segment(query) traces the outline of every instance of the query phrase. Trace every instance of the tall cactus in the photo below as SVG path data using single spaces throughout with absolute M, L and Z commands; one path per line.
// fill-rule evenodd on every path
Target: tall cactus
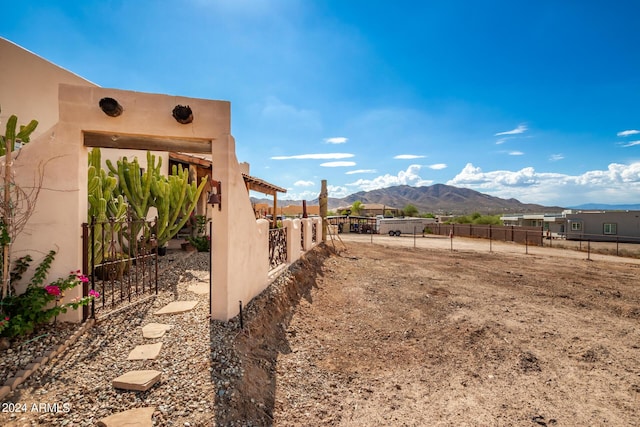
M 16 115 L 11 115 L 7 121 L 5 135 L 0 135 L 0 156 L 4 156 L 6 153 L 6 141 L 10 143 L 11 152 L 15 150 L 15 142 L 19 141 L 24 144 L 28 143 L 30 140 L 30 136 L 37 127 L 39 121 L 35 120 L 31 120 L 28 125 L 20 125 L 18 132 L 16 134 L 17 121 L 18 119 Z
M 31 135 L 38 125 L 38 120 L 32 120 L 27 126 L 21 125 L 20 130 L 16 133 L 17 120 L 17 115 L 11 115 L 7 121 L 5 135 L 0 135 L 0 156 L 5 156 L 4 167 L 4 175 L 3 190 L 4 196 L 0 216 L 2 220 L 3 243 L 1 260 L 2 268 L 2 287 L 1 297 L 5 298 L 9 287 L 10 275 L 9 269 L 10 261 L 10 250 L 11 240 L 21 231 L 24 224 L 33 211 L 23 213 L 23 225 L 16 225 L 15 219 L 16 213 L 15 207 L 18 197 L 14 194 L 12 197 L 12 192 L 18 188 L 12 180 L 11 162 L 11 154 L 15 149 L 15 144 L 18 139 L 23 143 L 29 143 Z
M 89 219 L 95 219 L 97 225 L 94 225 L 93 232 L 97 237 L 94 241 L 94 246 L 93 253 L 96 257 L 90 265 L 98 264 L 102 262 L 105 251 L 102 240 L 103 235 L 111 237 L 120 233 L 122 225 L 122 221 L 126 218 L 127 210 L 127 204 L 122 195 L 117 194 L 117 190 L 118 182 L 116 178 L 108 175 L 106 171 L 101 168 L 101 153 L 99 148 L 95 148 L 89 153 L 88 160 L 88 200 L 89 204 L 88 213 Z M 106 222 L 111 219 L 115 220 L 108 225 Z M 88 256 L 91 261 L 91 248 Z
M 133 211 L 135 218 L 141 220 L 146 220 L 148 215 L 149 210 L 153 205 L 153 201 L 151 195 L 151 186 L 161 176 L 160 171 L 163 159 L 159 158 L 156 165 L 156 157 L 147 151 L 147 167 L 143 173 L 136 157 L 130 163 L 126 157 L 117 161 L 117 166 L 115 166 L 107 159 L 107 165 L 110 171 L 111 176 L 117 177 L 119 190 L 129 204 Z
M 195 182 L 189 183 L 189 174 L 187 169 L 184 169 L 180 166 L 174 166 L 170 177 L 161 177 L 153 184 L 151 189 L 156 207 L 158 211 L 157 228 L 156 230 L 159 247 L 165 245 L 169 240 L 175 236 L 188 220 L 196 206 L 199 198 L 207 182 L 207 176 L 202 180 L 199 185 Z
M 158 245 L 162 246 L 175 236 L 184 225 L 194 209 L 206 183 L 206 178 L 200 184 L 188 182 L 188 170 L 174 167 L 171 175 L 167 178 L 161 174 L 162 160 L 147 151 L 147 168 L 143 172 L 136 157 L 131 162 L 125 157 L 117 161 L 115 167 L 111 162 L 107 161 L 111 176 L 117 178 L 118 184 L 117 190 L 125 199 L 131 208 L 136 219 L 146 220 L 151 207 L 155 207 L 157 211 L 157 220 L 155 232 Z M 149 230 L 132 230 L 132 235 L 138 236 L 141 231 L 147 236 Z

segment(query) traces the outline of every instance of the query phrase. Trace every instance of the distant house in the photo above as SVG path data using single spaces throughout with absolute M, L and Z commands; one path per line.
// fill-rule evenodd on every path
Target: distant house
M 276 209 L 277 216 L 290 217 L 303 217 L 303 205 L 289 205 L 280 207 L 279 205 Z M 254 207 L 257 217 L 261 217 L 272 216 L 274 212 L 274 207 L 267 203 L 255 203 Z M 307 205 L 307 216 L 320 216 L 319 205 Z
M 640 242 L 640 211 L 585 211 L 566 213 L 566 238 L 570 240 L 588 240 L 609 241 L 632 242 Z
M 376 215 L 393 216 L 399 216 L 402 210 L 388 205 L 374 203 L 370 203 L 364 204 L 363 202 L 359 215 L 362 216 L 368 216 L 375 217 Z M 340 213 L 347 210 L 351 210 L 352 204 L 347 206 L 343 206 L 336 208 L 336 212 Z
M 569 240 L 588 240 L 601 241 L 640 242 L 640 211 L 580 211 L 566 210 L 559 214 L 521 214 L 505 215 L 500 218 L 504 225 L 511 226 L 525 226 L 542 227 L 543 231 L 555 237 L 563 237 Z
M 500 219 L 505 226 L 541 227 L 544 232 L 557 237 L 564 236 L 566 228 L 565 212 L 555 214 L 517 214 L 500 216 Z

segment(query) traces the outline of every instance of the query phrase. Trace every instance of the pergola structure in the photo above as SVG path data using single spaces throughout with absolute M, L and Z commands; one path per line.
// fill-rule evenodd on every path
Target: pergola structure
M 261 179 L 253 177 L 247 174 L 242 173 L 244 180 L 248 192 L 249 190 L 256 191 L 264 194 L 273 196 L 273 204 L 272 227 L 275 228 L 277 227 L 277 215 L 275 214 L 277 211 L 277 192 L 284 193 L 288 191 L 281 187 L 276 186 Z
M 277 207 L 277 193 L 287 193 L 286 189 L 275 185 L 259 178 L 254 177 L 243 172 L 242 174 L 247 191 L 255 191 L 273 197 L 273 211 L 275 214 Z M 208 174 L 211 175 L 212 163 L 210 158 L 206 155 L 199 155 L 174 152 L 170 152 L 169 155 L 170 160 L 181 162 L 201 168 L 209 170 Z M 272 221 L 272 225 L 275 229 L 277 225 L 277 217 L 274 213 Z M 198 178 L 202 175 L 201 174 L 197 174 Z

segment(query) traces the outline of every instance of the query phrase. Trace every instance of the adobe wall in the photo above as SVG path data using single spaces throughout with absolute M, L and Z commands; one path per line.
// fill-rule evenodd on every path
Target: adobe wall
M 32 140 L 49 131 L 58 121 L 58 87 L 60 83 L 95 87 L 95 84 L 38 56 L 7 40 L 0 37 L 0 106 L 2 110 L 0 114 L 1 128 L 3 133 L 8 117 L 14 114 L 18 116 L 19 122 L 25 124 L 35 118 L 40 124 L 32 136 Z
M 87 86 L 77 86 L 61 84 L 59 88 L 59 122 L 46 133 L 41 135 L 16 153 L 15 174 L 20 184 L 28 186 L 40 164 L 45 166 L 44 187 L 41 191 L 35 211 L 25 230 L 13 247 L 14 257 L 28 252 L 35 255 L 40 250 L 43 256 L 50 248 L 58 248 L 58 254 L 49 275 L 50 280 L 65 276 L 72 270 L 81 268 L 82 258 L 82 248 L 80 224 L 86 221 L 87 203 L 87 149 L 83 144 L 84 132 L 106 132 L 119 135 L 156 136 L 176 138 L 204 138 L 219 141 L 220 151 L 226 151 L 230 146 L 226 141 L 230 128 L 230 104 L 225 101 L 213 101 L 164 95 L 148 94 Z M 113 118 L 104 114 L 97 104 L 102 97 L 114 97 L 124 106 L 125 112 L 119 117 Z M 190 105 L 194 112 L 194 122 L 187 125 L 178 124 L 170 114 L 176 104 Z M 81 289 L 77 288 L 72 292 L 68 292 L 65 298 L 70 299 L 80 296 Z M 77 311 L 68 314 L 66 320 L 78 320 L 82 312 Z

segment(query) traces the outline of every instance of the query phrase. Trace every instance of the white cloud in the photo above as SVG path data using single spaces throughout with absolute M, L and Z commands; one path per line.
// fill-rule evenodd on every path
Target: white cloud
M 356 187 L 359 192 L 361 190 L 366 191 L 400 185 L 423 186 L 432 184 L 433 181 L 423 179 L 419 174 L 422 165 L 414 165 L 409 166 L 405 171 L 399 171 L 397 175 L 386 174 L 372 179 L 360 179 L 352 183 L 345 184 L 350 187 Z
M 392 158 L 397 159 L 414 159 L 427 157 L 423 155 L 403 154 L 400 154 L 402 155 L 397 155 Z
M 520 151 L 512 151 L 508 153 L 509 155 L 514 156 L 519 156 L 524 155 L 524 153 Z
M 311 200 L 315 199 L 319 197 L 319 189 L 315 190 L 306 190 L 298 192 L 293 191 L 293 189 L 289 188 L 286 194 L 281 198 L 293 200 Z
M 549 158 L 550 161 L 557 161 L 562 160 L 564 159 L 564 155 L 560 153 L 556 154 L 552 154 Z
M 318 153 L 314 154 L 307 154 L 287 156 L 274 156 L 270 158 L 273 160 L 278 160 L 301 159 L 319 159 L 323 160 L 330 159 L 338 159 L 349 158 L 354 157 L 354 154 L 346 153 Z
M 506 142 L 509 138 L 501 138 L 496 141 L 496 145 L 500 145 Z
M 293 186 L 311 186 L 315 185 L 315 183 L 311 181 L 297 180 L 299 181 L 294 182 Z
M 517 128 L 507 131 L 495 133 L 494 136 L 508 135 L 512 135 L 521 134 L 527 131 L 528 129 L 526 125 L 520 124 Z
M 436 163 L 438 164 L 433 164 L 428 166 L 430 169 L 435 170 L 441 170 L 447 168 L 447 164 L 443 163 Z
M 345 172 L 345 174 L 349 174 L 347 175 L 354 174 L 360 174 L 371 173 L 375 173 L 378 171 L 375 169 L 357 169 L 359 170 L 354 170 Z
M 344 137 L 332 137 L 330 138 L 326 138 L 324 141 L 329 144 L 343 144 L 347 142 L 348 140 L 348 138 Z
M 343 186 L 337 186 L 328 184 L 327 187 L 328 196 L 330 197 L 337 198 L 341 198 L 345 197 L 351 193 L 347 187 Z
M 626 130 L 617 133 L 617 136 L 622 137 L 624 137 L 632 135 L 640 134 L 640 130 Z
M 640 161 L 626 165 L 614 163 L 610 164 L 607 170 L 596 170 L 584 172 L 580 175 L 570 175 L 558 173 L 544 173 L 536 172 L 531 166 L 516 171 L 500 170 L 485 172 L 469 163 L 451 180 L 446 184 L 469 188 L 503 198 L 516 198 L 522 202 L 550 205 L 569 206 L 588 202 L 613 203 L 627 203 L 640 201 Z
M 325 167 L 346 167 L 355 166 L 357 162 L 347 161 L 336 161 L 334 162 L 329 162 L 321 163 L 320 166 Z
M 622 145 L 622 147 L 629 147 L 633 146 L 640 145 L 640 140 L 635 140 L 637 141 L 631 141 L 627 143 Z

